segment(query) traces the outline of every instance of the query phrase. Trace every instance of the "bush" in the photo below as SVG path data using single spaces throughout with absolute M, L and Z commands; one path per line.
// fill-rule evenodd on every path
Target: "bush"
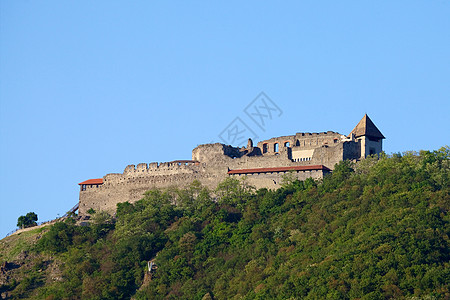
M 38 220 L 37 214 L 36 214 L 33 212 L 29 212 L 24 216 L 20 216 L 18 219 L 17 226 L 20 228 L 25 228 L 32 227 L 37 225 L 36 221 Z

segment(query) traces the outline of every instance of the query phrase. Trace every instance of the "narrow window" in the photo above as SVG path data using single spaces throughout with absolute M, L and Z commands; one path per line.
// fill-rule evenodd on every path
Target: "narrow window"
M 86 189 L 86 185 L 83 184 L 82 187 L 82 191 L 85 191 Z
M 279 152 L 279 145 L 280 144 L 276 143 L 274 145 L 274 152 Z
M 267 153 L 268 149 L 268 144 L 266 143 L 264 144 L 263 145 L 263 153 Z

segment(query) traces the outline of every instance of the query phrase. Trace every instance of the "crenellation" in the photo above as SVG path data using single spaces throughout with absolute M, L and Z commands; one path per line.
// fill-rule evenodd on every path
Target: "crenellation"
M 80 183 L 80 199 L 79 212 L 82 216 L 89 208 L 114 212 L 117 203 L 128 201 L 133 202 L 139 200 L 147 190 L 154 188 L 180 187 L 185 186 L 197 180 L 210 189 L 215 189 L 218 183 L 228 176 L 239 177 L 247 176 L 249 183 L 258 188 L 278 188 L 281 182 L 282 175 L 289 170 L 293 170 L 300 181 L 310 177 L 317 179 L 321 178 L 332 170 L 336 164 L 345 159 L 354 160 L 364 159 L 367 155 L 381 153 L 383 136 L 366 114 L 348 136 L 332 131 L 312 133 L 308 132 L 298 132 L 294 135 L 281 136 L 258 142 L 255 147 L 251 139 L 248 140 L 247 147 L 236 147 L 219 143 L 199 145 L 192 150 L 192 160 L 177 160 L 169 162 L 157 162 L 133 164 L 127 166 L 122 173 L 108 173 L 101 179 L 93 179 Z
M 130 173 L 135 171 L 135 165 L 131 164 L 133 165 L 129 165 L 124 169 L 124 173 Z
M 148 168 L 150 170 L 152 170 L 158 168 L 159 165 L 158 162 L 151 162 L 153 163 L 149 163 Z
M 148 168 L 148 164 L 146 163 L 139 163 L 136 168 L 136 171 L 146 171 Z

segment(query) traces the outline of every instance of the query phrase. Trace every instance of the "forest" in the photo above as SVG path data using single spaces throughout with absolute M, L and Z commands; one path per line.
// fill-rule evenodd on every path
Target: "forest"
M 286 173 L 278 190 L 256 189 L 247 183 L 246 178 L 225 180 L 212 192 L 196 182 L 181 189 L 151 190 L 137 203 L 118 203 L 115 215 L 92 211 L 90 226 L 78 226 L 75 215 L 54 225 L 40 237 L 30 249 L 35 261 L 23 278 L 0 286 L 0 292 L 8 292 L 11 298 L 56 299 L 375 299 L 450 299 L 449 235 L 450 177 L 450 150 L 448 146 L 435 151 L 408 152 L 390 155 L 373 156 L 356 163 L 345 161 L 337 164 L 332 174 L 319 181 L 311 179 L 299 182 L 292 173 Z M 61 275 L 53 280 L 47 275 L 56 267 Z M 157 267 L 148 272 L 149 262 Z

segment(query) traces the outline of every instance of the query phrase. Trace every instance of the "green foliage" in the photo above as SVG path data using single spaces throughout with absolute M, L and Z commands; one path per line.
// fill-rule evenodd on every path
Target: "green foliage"
M 219 183 L 215 191 L 218 197 L 218 202 L 224 204 L 229 205 L 240 208 L 247 202 L 252 195 L 252 191 L 254 191 L 254 187 L 249 184 L 246 177 L 244 177 L 240 180 L 233 178 L 229 177 L 220 183 Z
M 86 228 L 64 223 L 56 223 L 37 244 L 36 251 L 52 253 L 64 262 L 63 281 L 42 286 L 30 283 L 29 288 L 38 289 L 40 298 L 128 299 L 132 296 L 137 299 L 220 299 L 328 299 L 378 299 L 401 298 L 445 299 L 450 297 L 448 280 L 450 276 L 449 217 L 449 148 L 445 147 L 433 152 L 407 153 L 400 155 L 372 157 L 356 164 L 344 162 L 337 165 L 332 175 L 325 178 L 320 182 L 310 179 L 303 181 L 287 176 L 279 190 L 255 190 L 244 180 L 228 179 L 221 183 L 213 195 L 197 182 L 181 190 L 149 191 L 139 202 L 118 204 L 115 219 L 109 216 L 95 222 Z M 147 262 L 153 258 L 159 267 L 149 282 L 136 292 L 142 283 Z
M 20 228 L 25 228 L 32 227 L 37 225 L 36 221 L 38 220 L 37 214 L 36 214 L 33 212 L 29 212 L 24 216 L 20 216 L 18 219 L 17 226 Z

